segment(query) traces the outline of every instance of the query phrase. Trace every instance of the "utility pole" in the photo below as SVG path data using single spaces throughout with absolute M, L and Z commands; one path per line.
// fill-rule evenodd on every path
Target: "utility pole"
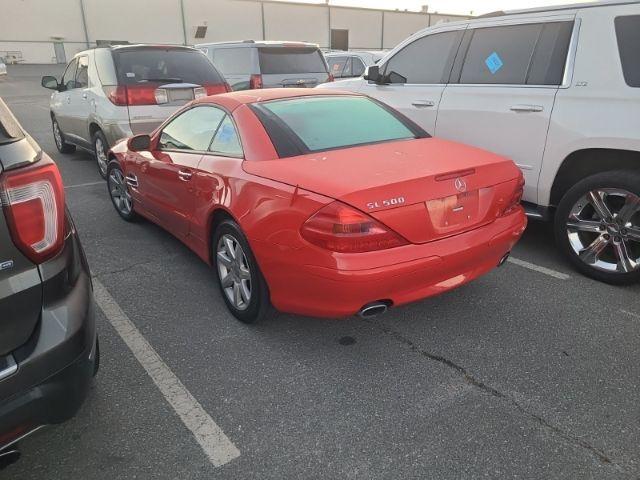
M 86 45 L 87 49 L 88 47 L 89 49 L 90 45 L 87 26 L 86 21 L 86 17 L 85 13 L 83 0 L 80 0 L 79 3 L 80 3 L 80 7 L 82 22 L 84 33 Z
M 325 2 L 327 6 L 328 26 L 328 50 L 332 49 L 331 48 L 331 15 L 330 4 L 330 0 L 325 0 Z

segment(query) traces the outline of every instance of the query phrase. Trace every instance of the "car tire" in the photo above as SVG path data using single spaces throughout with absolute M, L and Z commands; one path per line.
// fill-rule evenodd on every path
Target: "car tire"
M 633 284 L 640 281 L 640 171 L 611 171 L 590 176 L 579 182 L 566 193 L 560 202 L 556 211 L 554 229 L 557 242 L 561 250 L 573 265 L 586 276 L 602 282 L 617 285 Z
M 265 320 L 274 313 L 270 303 L 268 287 L 246 238 L 237 223 L 231 220 L 224 220 L 218 225 L 213 234 L 212 241 L 212 258 L 221 295 L 228 308 L 235 318 L 244 323 L 249 324 Z
M 97 164 L 98 171 L 101 177 L 106 180 L 109 161 L 108 158 L 109 145 L 102 131 L 98 130 L 93 134 L 92 141 L 93 149 Z
M 55 144 L 57 149 L 60 153 L 66 154 L 70 154 L 76 152 L 76 146 L 72 144 L 67 143 L 63 134 L 56 119 L 52 117 L 52 128 L 54 139 Z
M 122 219 L 129 222 L 134 222 L 139 220 L 139 216 L 134 210 L 133 202 L 125 176 L 120 165 L 116 160 L 112 160 L 109 164 L 107 170 L 107 188 L 112 204 Z

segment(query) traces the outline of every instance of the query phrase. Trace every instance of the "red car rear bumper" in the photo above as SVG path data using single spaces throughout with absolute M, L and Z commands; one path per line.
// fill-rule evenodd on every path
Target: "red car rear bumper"
M 270 258 L 266 264 L 260 263 L 270 289 L 272 303 L 280 311 L 320 317 L 342 317 L 355 314 L 366 304 L 380 300 L 389 301 L 395 306 L 443 293 L 466 283 L 493 269 L 520 238 L 527 224 L 523 209 L 519 209 L 509 215 L 498 219 L 489 225 L 452 237 L 420 245 L 410 245 L 379 252 L 345 255 L 326 253 L 337 268 L 305 264 L 298 255 L 279 246 L 264 243 L 254 246 L 257 259 Z M 280 252 L 274 256 L 274 250 Z

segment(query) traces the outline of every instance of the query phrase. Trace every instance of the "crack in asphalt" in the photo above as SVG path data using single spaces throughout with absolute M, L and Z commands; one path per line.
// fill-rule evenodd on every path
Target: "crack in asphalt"
M 575 445 L 587 450 L 599 460 L 602 464 L 610 464 L 620 471 L 631 476 L 631 473 L 627 471 L 620 465 L 612 461 L 610 457 L 604 452 L 596 447 L 557 426 L 552 424 L 541 416 L 529 411 L 516 400 L 504 393 L 488 385 L 477 378 L 462 366 L 440 355 L 433 354 L 422 349 L 415 343 L 403 335 L 399 332 L 380 323 L 369 320 L 363 320 L 408 347 L 412 351 L 430 360 L 442 364 L 458 373 L 467 383 L 494 397 L 501 399 L 507 402 L 515 408 L 521 413 L 529 417 L 541 426 L 547 429 L 571 444 Z

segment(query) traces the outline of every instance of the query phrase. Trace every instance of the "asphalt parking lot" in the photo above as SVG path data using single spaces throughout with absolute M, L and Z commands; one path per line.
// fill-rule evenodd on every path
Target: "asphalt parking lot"
M 57 66 L 17 66 L 0 80 L 0 94 L 23 125 L 60 166 L 66 187 L 67 202 L 79 230 L 96 283 L 98 324 L 103 364 L 88 399 L 78 416 L 67 424 L 43 430 L 22 443 L 23 460 L 0 473 L 3 479 L 92 479 L 309 478 L 350 479 L 571 478 L 623 479 L 640 477 L 640 286 L 612 287 L 581 277 L 556 253 L 549 225 L 532 221 L 511 262 L 475 282 L 447 294 L 389 311 L 386 315 L 367 322 L 356 317 L 336 322 L 281 314 L 268 322 L 249 327 L 232 319 L 218 293 L 212 271 L 176 239 L 148 222 L 129 224 L 122 221 L 112 207 L 91 155 L 80 150 L 71 156 L 57 153 L 50 130 L 48 92 L 39 86 L 41 74 L 61 73 Z

